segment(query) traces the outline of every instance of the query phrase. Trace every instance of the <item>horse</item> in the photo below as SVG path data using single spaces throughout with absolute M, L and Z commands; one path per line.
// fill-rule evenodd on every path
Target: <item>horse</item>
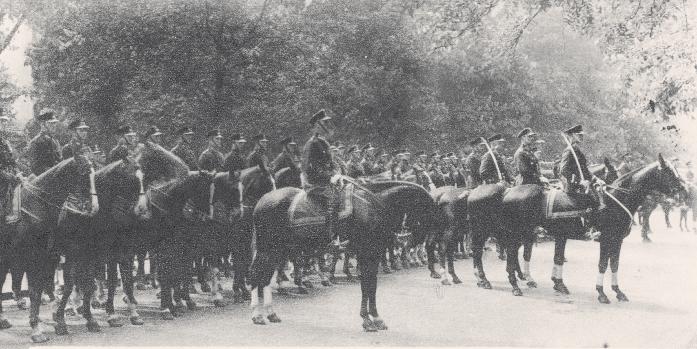
M 37 177 L 23 183 L 21 189 L 21 218 L 17 223 L 9 224 L 3 219 L 0 258 L 15 260 L 26 272 L 29 290 L 30 306 L 29 318 L 32 329 L 31 339 L 35 344 L 47 341 L 39 315 L 39 308 L 41 304 L 41 295 L 47 284 L 51 284 L 54 273 L 54 261 L 58 255 L 56 248 L 57 241 L 56 230 L 60 218 L 67 207 L 65 203 L 69 195 L 81 193 L 89 195 L 91 201 L 89 214 L 95 214 L 100 209 L 94 186 L 94 172 L 90 162 L 77 157 L 62 161 Z M 9 323 L 0 315 L 0 327 L 8 327 Z
M 65 308 L 69 300 L 74 284 L 82 293 L 83 299 L 82 315 L 87 322 L 87 329 L 91 332 L 100 332 L 100 326 L 93 318 L 90 307 L 90 301 L 95 290 L 94 280 L 98 269 L 103 273 L 103 268 L 97 261 L 101 260 L 105 251 L 101 247 L 104 242 L 112 238 L 105 229 L 101 228 L 106 217 L 115 211 L 132 216 L 138 220 L 149 217 L 149 209 L 141 188 L 143 188 L 143 178 L 136 163 L 126 160 L 119 160 L 104 167 L 95 173 L 95 185 L 100 198 L 101 210 L 96 216 L 91 217 L 75 214 L 68 214 L 59 227 L 57 235 L 60 243 L 59 249 L 65 257 L 64 274 L 64 288 L 62 296 L 53 314 L 53 318 L 56 323 L 54 327 L 57 335 L 64 335 L 68 334 L 65 318 Z M 121 206 L 124 202 L 131 203 L 128 207 Z
M 491 287 L 485 276 L 481 262 L 482 237 L 486 235 L 486 223 L 491 221 L 500 222 L 499 226 L 493 228 L 503 231 L 503 237 L 508 249 L 508 259 L 506 268 L 514 295 L 519 296 L 523 294 L 518 286 L 515 273 L 516 269 L 518 247 L 525 234 L 529 235 L 537 226 L 542 226 L 555 237 L 555 250 L 553 275 L 554 289 L 563 294 L 569 294 L 562 277 L 566 239 L 586 229 L 578 217 L 550 218 L 547 204 L 548 196 L 555 193 L 544 191 L 542 187 L 535 185 L 522 185 L 501 191 L 499 186 L 487 190 L 501 195 L 497 204 L 492 199 L 493 195 L 485 197 L 480 194 L 473 201 L 471 192 L 468 209 L 473 223 L 473 243 L 476 242 L 475 257 L 475 274 L 478 279 L 478 285 L 485 288 Z M 609 201 L 605 209 L 584 214 L 601 233 L 599 240 L 600 244 L 599 273 L 597 282 L 598 300 L 602 303 L 610 302 L 603 291 L 603 276 L 610 261 L 613 275 L 612 287 L 620 301 L 628 301 L 627 297 L 619 288 L 617 281 L 619 258 L 622 241 L 630 232 L 633 214 L 649 192 L 655 190 L 668 194 L 685 189 L 678 174 L 672 166 L 659 154 L 657 162 L 627 173 L 608 185 L 606 190 L 608 198 L 613 197 L 618 201 Z M 572 198 L 574 203 L 567 209 L 588 212 L 589 205 L 584 205 L 583 198 Z M 560 192 L 554 195 L 563 198 L 567 194 Z
M 294 201 L 298 195 L 304 195 L 302 189 L 287 187 L 272 191 L 261 198 L 254 209 L 253 220 L 256 233 L 256 254 L 251 267 L 252 307 L 252 323 L 257 324 L 266 324 L 258 299 L 262 295 L 269 322 L 280 322 L 280 317 L 273 311 L 270 282 L 277 267 L 283 260 L 284 253 L 297 244 L 311 250 L 326 245 L 333 237 L 325 232 L 326 223 L 312 224 L 318 217 L 310 217 L 309 223 L 302 226 L 292 227 L 291 216 L 295 211 L 290 210 L 292 204 L 302 204 Z M 378 314 L 376 300 L 377 278 L 377 270 L 389 236 L 384 220 L 385 210 L 381 202 L 367 189 L 348 179 L 350 184 L 338 190 L 350 201 L 352 208 L 347 217 L 336 222 L 335 227 L 339 236 L 349 239 L 349 249 L 356 251 L 361 273 L 361 287 L 362 295 L 360 315 L 363 320 L 363 329 L 369 332 L 388 329 Z M 313 168 L 330 168 L 332 159 L 327 143 L 316 140 L 305 147 Z
M 431 191 L 430 194 L 434 204 L 438 209 L 435 221 L 438 222 L 436 228 L 431 230 L 426 243 L 426 249 L 428 256 L 428 267 L 432 278 L 438 279 L 443 277 L 442 284 L 450 286 L 452 278 L 452 283 L 458 284 L 462 282 L 456 274 L 454 268 L 454 253 L 457 248 L 457 243 L 463 239 L 464 235 L 468 233 L 467 208 L 467 196 L 470 194 L 468 189 L 451 186 L 444 186 Z M 437 244 L 440 248 L 440 256 L 439 260 L 441 265 L 442 275 L 434 270 L 435 258 L 435 250 Z

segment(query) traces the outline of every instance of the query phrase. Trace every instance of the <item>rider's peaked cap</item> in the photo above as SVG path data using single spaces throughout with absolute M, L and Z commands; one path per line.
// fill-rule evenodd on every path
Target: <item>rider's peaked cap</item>
M 78 119 L 73 121 L 68 125 L 69 130 L 70 129 L 77 129 L 88 128 L 90 127 L 85 124 L 84 120 Z
M 584 132 L 582 126 L 583 125 L 577 125 L 575 126 L 570 128 L 563 132 L 570 135 L 573 134 L 584 134 Z
M 472 146 L 476 146 L 482 144 L 482 137 L 478 137 L 469 142 L 469 144 Z
M 292 136 L 289 136 L 280 141 L 279 144 L 281 144 L 283 146 L 289 145 L 293 145 L 297 144 L 294 140 Z M 337 147 L 333 146 L 331 146 L 335 148 Z
M 369 143 L 365 145 L 360 149 L 363 151 L 368 150 L 372 150 L 377 149 L 373 147 L 371 143 Z
M 55 112 L 49 109 L 45 109 L 41 111 L 41 112 L 37 117 L 38 122 L 39 121 L 48 122 L 54 122 L 58 121 L 55 117 Z
M 134 135 L 136 134 L 131 127 L 132 126 L 126 125 L 119 127 L 116 132 L 116 134 L 121 136 L 128 135 Z
M 182 127 L 177 131 L 178 136 L 179 135 L 189 135 L 194 133 L 191 129 L 190 127 L 186 126 Z
M 492 142 L 499 141 L 503 141 L 504 139 L 502 135 L 500 134 L 495 134 L 487 139 L 487 142 L 491 143 Z
M 147 138 L 153 136 L 162 135 L 162 132 L 160 132 L 159 128 L 155 126 L 152 126 L 146 131 L 145 136 Z
M 212 129 L 214 130 L 210 130 L 207 134 L 207 137 L 222 137 L 219 130 L 217 129 Z
M 268 142 L 268 140 L 265 135 L 266 134 L 257 134 L 253 139 L 254 142 L 260 142 L 264 141 Z
M 241 133 L 233 133 L 230 138 L 231 138 L 232 141 L 237 142 L 246 142 L 246 140 L 242 137 Z
M 346 152 L 346 154 L 349 154 L 355 151 L 358 148 L 355 146 L 351 146 Z
M 313 126 L 318 122 L 321 121 L 331 120 L 331 117 L 327 116 L 324 109 L 322 109 L 316 113 L 311 117 L 310 121 L 310 125 Z
M 518 133 L 517 137 L 519 138 L 530 135 L 535 135 L 538 133 L 533 132 L 531 128 L 527 127 L 526 127 Z

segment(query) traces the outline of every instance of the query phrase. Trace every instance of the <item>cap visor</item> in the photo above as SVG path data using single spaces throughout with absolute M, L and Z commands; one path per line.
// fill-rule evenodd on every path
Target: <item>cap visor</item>
M 156 132 L 151 135 L 152 136 L 158 136 L 163 134 L 160 132 Z
M 45 122 L 51 123 L 54 123 L 60 121 L 57 119 L 50 119 Z
M 124 136 L 128 136 L 130 135 L 134 136 L 138 134 L 135 132 L 128 132 L 130 133 L 125 133 Z

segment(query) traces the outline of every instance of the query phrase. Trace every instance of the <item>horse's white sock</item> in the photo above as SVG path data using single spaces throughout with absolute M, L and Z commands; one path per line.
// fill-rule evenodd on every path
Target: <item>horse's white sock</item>
M 523 273 L 525 277 L 530 276 L 530 262 L 528 261 L 523 261 Z
M 561 279 L 563 278 L 563 265 L 559 265 L 558 268 L 558 278 Z
M 604 273 L 598 273 L 597 279 L 596 282 L 596 286 L 602 287 L 604 283 Z
M 552 273 L 552 277 L 555 278 L 559 278 L 559 266 L 555 264 L 554 264 Z
M 133 318 L 135 317 L 139 317 L 139 315 L 137 312 L 136 308 L 136 304 L 129 302 L 128 304 L 129 316 Z
M 258 288 L 256 287 L 251 289 L 251 300 L 250 307 L 252 308 L 253 316 L 260 315 L 259 306 Z
M 264 302 L 264 306 L 267 312 L 267 316 L 273 313 L 273 307 L 272 309 L 273 304 L 272 297 L 272 290 L 270 286 L 266 286 L 263 290 Z
M 618 274 L 617 272 L 613 272 L 612 275 L 612 286 L 618 286 Z

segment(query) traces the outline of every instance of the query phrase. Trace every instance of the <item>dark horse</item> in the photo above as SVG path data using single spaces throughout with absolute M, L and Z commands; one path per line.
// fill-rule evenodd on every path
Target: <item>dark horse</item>
M 124 198 L 132 204 L 128 213 L 137 219 L 143 219 L 149 216 L 149 211 L 143 196 L 138 195 L 143 184 L 138 165 L 128 160 L 120 160 L 107 165 L 95 173 L 95 185 L 100 198 L 101 210 L 95 217 L 88 217 L 77 214 L 67 214 L 58 229 L 58 248 L 65 257 L 64 274 L 64 290 L 53 317 L 56 322 L 55 329 L 57 335 L 67 335 L 67 326 L 65 322 L 65 308 L 73 289 L 74 284 L 82 293 L 83 300 L 82 315 L 87 321 L 87 327 L 90 332 L 98 332 L 100 328 L 97 322 L 93 319 L 89 305 L 91 297 L 95 290 L 94 279 L 99 271 L 103 272 L 103 263 L 99 263 L 105 252 L 101 245 L 113 237 L 104 235 L 105 231 L 102 227 L 103 217 L 114 210 L 118 210 L 116 198 Z M 139 196 L 141 201 L 138 206 Z
M 301 193 L 302 189 L 287 187 L 270 192 L 261 198 L 254 209 L 254 225 L 256 232 L 256 254 L 252 266 L 251 274 L 253 321 L 256 325 L 265 323 L 259 304 L 259 296 L 263 294 L 264 306 L 267 312 L 267 317 L 272 323 L 281 321 L 272 309 L 270 281 L 287 250 L 302 244 L 305 249 L 314 250 L 327 245 L 332 237 L 327 234 L 325 224 L 308 225 L 297 228 L 291 227 L 289 208 L 295 197 Z M 385 229 L 384 208 L 381 202 L 368 190 L 353 183 L 353 209 L 350 215 L 336 224 L 340 237 L 349 240 L 349 249 L 356 251 L 362 275 L 361 282 L 362 297 L 360 314 L 363 319 L 363 328 L 367 331 L 375 331 L 388 328 L 378 314 L 376 302 L 377 270 L 390 233 Z M 313 166 L 328 166 L 332 160 L 327 144 L 317 140 L 309 146 L 309 158 Z
M 432 278 L 439 278 L 443 277 L 442 284 L 447 285 L 453 283 L 458 284 L 462 282 L 456 274 L 454 268 L 454 253 L 457 248 L 458 241 L 463 241 L 464 237 L 469 231 L 467 216 L 467 198 L 469 194 L 469 190 L 464 188 L 459 188 L 452 186 L 445 186 L 434 189 L 430 193 L 434 204 L 437 208 L 436 219 L 437 224 L 435 228 L 430 231 L 426 241 L 426 249 L 428 256 L 428 267 Z M 438 273 L 434 268 L 435 260 L 435 251 L 437 244 L 440 252 L 439 260 L 442 272 Z
M 473 227 L 473 241 L 476 245 L 475 254 L 475 267 L 479 285 L 490 289 L 490 284 L 485 276 L 481 261 L 481 248 L 488 229 L 500 230 L 508 249 L 507 271 L 514 295 L 522 295 L 515 275 L 518 248 L 525 235 L 531 234 L 537 226 L 542 226 L 555 237 L 555 249 L 553 277 L 554 289 L 565 294 L 569 293 L 562 280 L 562 268 L 564 261 L 564 252 L 567 238 L 586 230 L 579 217 L 549 219 L 546 210 L 547 199 L 550 192 L 537 185 L 520 185 L 504 191 L 498 185 L 484 189 L 490 193 L 496 193 L 485 198 L 479 193 L 473 206 L 471 193 L 468 207 Z M 599 295 L 598 299 L 603 303 L 609 302 L 602 289 L 602 278 L 610 261 L 613 274 L 612 287 L 620 301 L 628 301 L 627 297 L 620 290 L 617 283 L 620 250 L 623 239 L 630 233 L 633 214 L 649 192 L 654 190 L 669 194 L 684 189 L 682 181 L 676 171 L 659 154 L 658 161 L 643 168 L 629 172 L 607 186 L 607 193 L 615 197 L 630 213 L 625 212 L 621 205 L 607 197 L 607 208 L 599 212 L 593 211 L 585 216 L 601 234 L 599 240 L 600 246 L 599 273 L 597 287 Z M 488 222 L 501 222 L 498 226 L 487 225 Z M 568 195 L 561 192 L 556 195 Z M 491 199 L 496 198 L 497 202 Z
M 53 261 L 58 255 L 56 229 L 59 224 L 59 218 L 65 209 L 64 203 L 70 194 L 87 194 L 94 193 L 94 173 L 90 162 L 77 160 L 73 158 L 61 162 L 34 179 L 23 183 L 21 191 L 21 220 L 12 226 L 3 222 L 1 238 L 0 257 L 15 260 L 26 271 L 31 305 L 29 317 L 32 329 L 31 340 L 36 343 L 47 341 L 39 315 L 39 308 L 41 304 L 41 295 L 46 285 L 53 283 L 54 267 Z M 95 214 L 99 208 L 94 195 L 90 195 L 92 203 L 89 214 Z

